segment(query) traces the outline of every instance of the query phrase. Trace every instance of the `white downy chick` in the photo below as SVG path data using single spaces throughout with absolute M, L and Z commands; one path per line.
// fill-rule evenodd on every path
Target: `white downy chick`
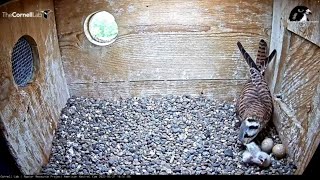
M 271 156 L 266 153 L 262 151 L 261 150 L 254 142 L 250 142 L 252 143 L 246 144 L 247 150 L 243 153 L 242 160 L 244 162 L 250 164 L 256 164 L 261 167 L 266 167 L 270 166 L 271 162 Z
M 246 150 L 246 152 L 245 150 L 242 156 L 242 160 L 244 163 L 248 163 L 248 164 L 252 163 L 253 156 L 252 155 L 249 151 Z
M 269 155 L 266 153 L 262 151 L 261 151 L 257 153 L 252 160 L 252 162 L 253 162 L 261 167 L 267 168 L 266 167 L 270 166 L 271 162 L 271 158 L 270 155 Z

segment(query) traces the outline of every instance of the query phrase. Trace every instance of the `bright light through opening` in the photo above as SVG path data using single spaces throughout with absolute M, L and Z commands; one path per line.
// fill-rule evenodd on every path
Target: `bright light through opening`
M 90 42 L 91 42 L 97 45 L 102 46 L 108 45 L 114 42 L 118 34 L 118 26 L 116 22 L 115 23 L 115 18 L 109 13 L 105 11 L 99 11 L 101 12 L 96 12 L 89 15 L 86 19 L 84 25 L 84 29 L 86 36 Z

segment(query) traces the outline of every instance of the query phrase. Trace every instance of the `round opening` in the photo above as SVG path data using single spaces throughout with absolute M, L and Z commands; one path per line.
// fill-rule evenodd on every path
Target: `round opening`
M 87 38 L 91 43 L 101 46 L 105 46 L 110 44 L 114 42 L 115 41 L 118 34 L 118 26 L 116 22 L 115 23 L 115 18 L 109 13 L 105 11 L 101 11 L 90 14 L 87 18 L 84 23 L 84 31 Z
M 19 87 L 23 87 L 30 83 L 32 80 L 34 75 L 35 69 L 35 58 L 38 58 L 38 55 L 36 46 L 34 40 L 30 37 L 26 36 L 22 36 L 15 45 L 12 52 L 12 69 L 13 77 L 15 82 Z

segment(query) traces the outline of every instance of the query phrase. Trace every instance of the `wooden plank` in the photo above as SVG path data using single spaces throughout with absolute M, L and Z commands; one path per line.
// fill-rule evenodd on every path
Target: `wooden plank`
M 76 96 L 91 97 L 103 99 L 123 98 L 134 97 L 154 96 L 173 95 L 183 95 L 185 94 L 193 96 L 206 96 L 213 97 L 218 100 L 232 102 L 236 98 L 246 80 L 228 80 L 230 81 L 222 80 L 192 80 L 190 81 L 186 80 L 184 81 L 145 81 L 123 82 L 101 83 L 95 83 L 91 84 L 85 83 L 83 84 L 79 83 L 69 84 L 70 93 Z
M 301 164 L 302 168 L 299 169 L 298 173 L 301 174 L 303 173 L 307 166 L 310 162 L 315 154 L 316 151 L 320 144 L 320 135 L 319 131 L 320 125 L 320 83 L 318 83 L 318 85 L 317 89 L 316 89 L 314 98 L 313 98 L 311 106 L 315 109 L 308 114 L 310 115 L 310 119 L 311 121 L 308 120 L 309 126 L 311 128 L 309 128 L 307 136 L 308 136 L 310 140 L 307 145 L 308 146 L 308 150 L 305 155 L 301 158 Z
M 242 79 L 247 78 L 247 64 L 244 62 L 234 44 L 239 39 L 236 37 L 230 37 L 221 35 L 213 35 L 207 38 L 207 35 L 196 34 L 182 35 L 170 35 L 158 34 L 157 36 L 145 35 L 133 35 L 119 39 L 110 49 L 110 53 L 106 53 L 102 58 L 99 53 L 94 55 L 95 51 L 91 51 L 92 54 L 82 54 L 77 51 L 66 51 L 61 45 L 64 60 L 64 64 L 67 74 L 66 76 L 69 83 L 107 82 L 128 80 L 130 81 L 153 80 L 172 80 L 179 79 L 183 80 L 190 79 Z M 255 49 L 248 43 L 243 43 L 252 54 Z M 229 48 L 225 48 L 221 41 L 222 36 L 225 43 L 230 45 Z M 243 42 L 250 37 L 242 37 Z M 127 46 L 131 46 L 130 52 L 128 49 Z M 213 49 L 203 48 L 207 46 Z M 230 53 L 232 57 L 228 57 Z
M 282 40 L 288 35 L 287 33 L 287 26 L 290 21 L 288 20 L 291 10 L 298 5 L 302 5 L 306 6 L 311 9 L 312 13 L 309 17 L 310 21 L 319 21 L 320 17 L 320 2 L 312 0 L 273 0 L 273 9 L 272 28 L 270 45 L 270 49 L 277 49 L 277 56 L 274 61 L 270 63 L 269 68 L 266 73 L 270 88 L 271 92 L 273 92 L 276 85 L 278 72 L 283 63 L 281 63 L 281 59 L 283 59 L 286 52 L 282 53 L 282 48 L 285 47 L 287 42 Z
M 205 31 L 214 32 L 221 32 L 248 31 L 253 34 L 264 34 L 269 31 L 260 27 L 270 28 L 271 23 L 263 25 L 263 22 L 271 22 L 272 0 L 262 2 L 255 0 L 251 1 L 231 0 L 227 1 L 219 0 L 210 1 L 196 0 L 168 0 L 164 1 L 146 0 L 122 0 L 121 2 L 112 0 L 103 1 L 69 0 L 56 0 L 55 5 L 59 35 L 69 34 L 73 32 L 82 31 L 82 26 L 85 19 L 91 13 L 96 11 L 105 10 L 114 15 L 119 27 L 120 36 L 130 34 L 154 32 L 201 32 Z M 74 7 L 85 7 L 87 8 L 77 9 Z
M 236 45 L 236 41 L 241 41 L 249 52 L 255 57 L 256 50 L 258 43 L 261 38 L 268 40 L 270 36 L 272 11 L 272 1 L 241 1 L 237 0 L 227 1 L 216 0 L 212 1 L 177 0 L 163 1 L 148 0 L 136 1 L 129 0 L 117 1 L 72 1 L 63 0 L 55 2 L 59 42 L 68 84 L 75 83 L 92 83 L 122 81 L 180 80 L 197 79 L 247 79 L 247 66 L 243 61 Z M 119 36 L 115 43 L 105 47 L 98 47 L 89 43 L 84 34 L 82 25 L 87 15 L 97 10 L 106 10 L 113 14 L 119 26 Z
M 270 45 L 270 49 L 277 49 L 277 54 L 276 59 L 271 63 L 267 72 L 266 72 L 271 92 L 274 96 L 275 104 L 273 119 L 282 141 L 285 145 L 290 156 L 293 157 L 295 162 L 298 167 L 296 174 L 302 174 L 304 170 L 309 162 L 319 143 L 319 109 L 318 111 L 319 91 L 315 90 L 319 81 L 319 62 L 317 62 L 319 58 L 319 48 L 315 45 L 291 32 L 287 30 L 289 24 L 293 25 L 296 22 L 289 22 L 288 18 L 291 10 L 298 5 L 304 5 L 310 8 L 313 15 L 309 17 L 310 21 L 318 21 L 320 17 L 320 12 L 316 10 L 320 9 L 320 4 L 318 1 L 306 0 L 273 0 L 273 14 L 271 40 Z M 276 98 L 277 93 L 283 95 L 284 99 L 280 99 Z M 309 22 L 305 25 L 314 23 L 315 22 Z M 316 32 L 311 33 L 316 35 Z
M 276 49 L 277 53 L 275 59 L 270 63 L 268 68 L 266 71 L 266 78 L 269 83 L 269 85 L 271 93 L 273 93 L 278 76 L 279 68 L 281 68 L 282 63 L 280 63 L 280 61 L 285 55 L 286 51 L 283 51 L 283 47 L 286 48 L 286 44 L 290 38 L 284 37 L 288 35 L 286 32 L 286 23 L 289 16 L 291 10 L 294 6 L 294 3 L 291 4 L 291 2 L 284 0 L 274 0 L 273 3 L 273 8 L 272 29 L 270 47 L 271 50 Z
M 302 37 L 319 46 L 320 48 L 320 28 L 319 21 L 311 21 L 309 22 L 289 22 L 287 28 L 290 31 Z
M 318 103 L 320 95 L 317 90 L 320 82 L 319 71 L 320 73 L 320 64 L 319 60 L 320 56 L 320 48 L 297 35 L 291 34 L 287 58 L 281 62 L 285 65 L 280 70 L 274 94 L 281 95 L 282 99 L 275 98 L 275 110 L 277 114 L 274 119 L 275 125 L 276 125 L 281 138 L 286 146 L 289 154 L 294 160 L 298 168 L 297 174 L 301 174 L 304 170 L 309 162 L 315 150 L 319 143 L 320 125 L 320 119 L 318 118 Z
M 57 125 L 57 120 L 59 119 L 60 111 L 64 106 L 69 96 L 66 81 L 64 76 L 61 58 L 57 38 L 54 13 L 50 13 L 47 19 L 40 17 L 18 18 L 10 17 L 4 17 L 1 13 L 0 24 L 1 31 L 0 36 L 1 41 L 0 48 L 0 121 L 0 129 L 5 138 L 8 143 L 8 147 L 16 161 L 20 169 L 23 174 L 35 174 L 39 172 L 42 165 L 45 165 L 48 161 L 52 145 L 52 141 Z M 20 88 L 15 84 L 12 74 L 11 55 L 12 49 L 19 38 L 24 35 L 28 35 L 32 37 L 37 45 L 39 55 L 38 70 L 32 83 L 26 87 Z M 0 7 L 0 12 L 4 12 L 13 13 L 11 12 L 23 13 L 34 12 L 35 14 L 41 10 L 49 9 L 54 10 L 53 1 L 42 1 L 22 0 L 20 1 L 13 1 Z

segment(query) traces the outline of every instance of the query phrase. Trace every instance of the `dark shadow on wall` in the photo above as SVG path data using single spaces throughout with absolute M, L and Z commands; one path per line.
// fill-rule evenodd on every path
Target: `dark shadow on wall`
M 22 175 L 22 174 L 19 169 L 13 157 L 10 152 L 4 137 L 3 136 L 2 132 L 0 132 L 0 175 Z
M 12 0 L 0 0 L 0 7 L 3 3 L 4 4 L 8 2 Z
M 318 145 L 317 149 L 309 163 L 304 172 L 303 175 L 320 175 L 320 145 Z

